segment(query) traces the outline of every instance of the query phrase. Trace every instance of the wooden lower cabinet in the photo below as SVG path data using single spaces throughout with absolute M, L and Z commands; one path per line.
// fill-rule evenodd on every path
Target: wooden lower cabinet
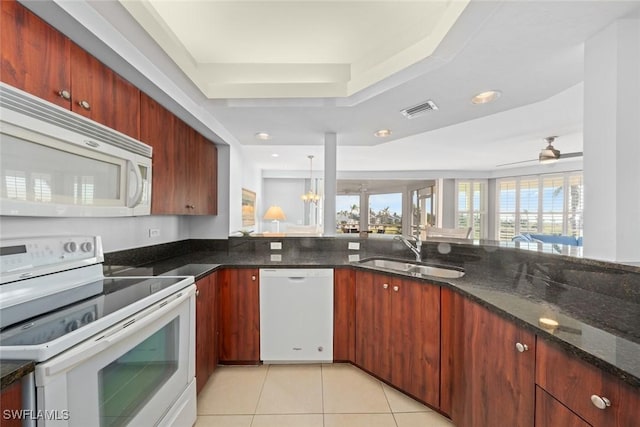
M 358 271 L 356 275 L 356 364 L 403 391 L 434 407 L 439 407 L 440 372 L 440 288 L 437 286 L 391 276 Z
M 22 421 L 20 418 L 11 416 L 12 411 L 17 411 L 22 409 L 22 399 L 21 395 L 22 391 L 21 381 L 17 381 L 2 390 L 0 397 L 0 425 L 3 427 L 22 427 Z
M 567 353 L 558 346 L 543 339 L 539 339 L 537 350 L 536 384 L 578 416 L 594 427 L 623 427 L 640 425 L 640 390 L 632 388 L 623 382 L 598 368 Z M 596 407 L 592 401 L 593 396 L 603 398 L 610 402 L 610 406 L 600 409 Z M 546 408 L 536 408 L 537 412 L 541 412 Z
M 566 427 L 593 427 L 541 388 L 536 386 L 535 424 L 535 427 L 553 427 L 557 426 Z
M 219 361 L 228 363 L 251 364 L 257 364 L 260 360 L 260 347 L 259 284 L 259 270 L 255 268 L 229 268 L 218 272 L 218 301 Z
M 355 362 L 355 336 L 356 332 L 355 317 L 355 300 L 356 296 L 355 287 L 355 271 L 350 268 L 334 269 L 334 336 L 333 345 L 334 353 L 333 357 L 335 362 Z
M 196 378 L 197 392 L 199 393 L 204 386 L 216 367 L 218 362 L 218 343 L 216 297 L 217 292 L 216 285 L 217 273 L 214 273 L 200 279 L 196 283 L 197 290 L 196 303 Z
M 459 315 L 454 328 L 449 329 L 447 333 L 453 334 L 451 382 L 451 418 L 456 427 L 484 427 L 491 426 L 534 427 L 535 388 L 534 383 L 536 336 L 459 294 L 455 294 L 453 304 Z M 521 345 L 522 353 L 517 349 L 517 344 Z

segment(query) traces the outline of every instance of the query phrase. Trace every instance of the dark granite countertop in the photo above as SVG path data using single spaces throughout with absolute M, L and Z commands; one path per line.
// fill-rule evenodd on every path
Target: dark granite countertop
M 443 279 L 415 274 L 406 274 L 375 268 L 380 272 L 421 280 L 452 289 L 513 321 L 520 326 L 534 332 L 540 337 L 560 344 L 571 353 L 618 377 L 633 387 L 640 388 L 640 267 L 584 259 L 568 254 L 552 254 L 556 249 L 537 251 L 526 245 L 513 247 L 449 241 L 428 243 L 423 246 L 423 257 L 428 262 L 456 266 L 465 269 L 465 275 L 458 279 Z M 273 238 L 284 243 L 282 250 L 269 250 L 269 239 L 231 238 L 227 241 L 189 241 L 169 244 L 164 248 L 142 248 L 105 255 L 105 275 L 129 276 L 174 275 L 192 275 L 198 279 L 222 267 L 283 268 L 346 268 L 369 269 L 358 262 L 371 257 L 386 257 L 411 260 L 411 253 L 398 241 L 375 242 L 355 238 L 348 241 L 360 241 L 361 250 L 347 249 L 347 239 L 315 238 Z M 550 318 L 560 323 L 554 330 L 540 326 L 540 318 Z
M 34 362 L 29 360 L 2 360 L 0 363 L 1 389 L 3 390 L 33 371 L 35 366 Z

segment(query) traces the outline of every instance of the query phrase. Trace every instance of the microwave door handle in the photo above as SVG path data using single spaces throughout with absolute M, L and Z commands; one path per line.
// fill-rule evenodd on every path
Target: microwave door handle
M 136 187 L 135 192 L 131 197 L 129 194 L 129 187 L 127 190 L 127 207 L 132 208 L 136 206 L 140 203 L 143 193 L 143 181 L 142 176 L 137 163 L 131 160 L 128 160 L 127 163 L 129 177 L 131 178 L 131 172 L 135 177 L 135 183 Z

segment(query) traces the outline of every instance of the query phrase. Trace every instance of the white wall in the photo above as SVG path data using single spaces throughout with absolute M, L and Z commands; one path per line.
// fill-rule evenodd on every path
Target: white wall
M 285 214 L 286 220 L 280 222 L 280 232 L 286 232 L 288 224 L 299 225 L 303 225 L 305 217 L 305 205 L 300 197 L 305 191 L 305 179 L 283 178 L 265 178 L 263 181 L 263 202 L 261 206 L 261 210 L 257 212 L 259 221 L 262 227 L 261 231 L 271 232 L 275 231 L 274 226 L 271 221 L 265 221 L 262 218 L 269 206 L 276 205 L 280 206 Z

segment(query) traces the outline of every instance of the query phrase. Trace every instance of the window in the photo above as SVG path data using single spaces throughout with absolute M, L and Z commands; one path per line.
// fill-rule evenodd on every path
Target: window
M 487 181 L 456 181 L 457 198 L 456 209 L 456 228 L 466 228 L 471 227 L 473 231 L 471 235 L 473 239 L 481 239 L 486 237 L 486 189 Z
M 336 219 L 337 231 L 340 233 L 355 233 L 359 232 L 360 212 L 360 195 L 338 195 L 336 198 L 336 205 L 337 215 Z
M 373 194 L 369 196 L 369 228 L 373 233 L 384 234 L 402 234 L 402 193 L 389 193 L 385 194 Z
M 582 172 L 569 172 L 571 173 L 502 179 L 497 181 L 497 236 L 499 240 L 511 240 L 514 236 L 525 233 L 582 236 L 583 220 L 583 193 Z

